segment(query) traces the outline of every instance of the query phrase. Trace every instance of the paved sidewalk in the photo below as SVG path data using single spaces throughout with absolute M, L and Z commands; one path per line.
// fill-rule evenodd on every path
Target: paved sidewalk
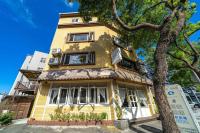
M 6 127 L 0 128 L 0 133 L 161 133 L 161 125 L 160 121 L 151 121 L 153 122 L 142 123 L 144 124 L 132 125 L 129 129 L 122 131 L 113 127 L 97 126 L 72 126 L 68 127 L 52 126 L 29 126 L 25 124 L 13 124 Z

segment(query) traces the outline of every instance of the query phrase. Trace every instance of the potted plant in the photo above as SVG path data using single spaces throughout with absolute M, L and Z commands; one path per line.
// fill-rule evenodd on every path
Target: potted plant
M 119 105 L 117 101 L 115 101 L 115 105 L 116 105 L 115 109 L 117 117 L 117 120 L 114 121 L 114 126 L 122 130 L 126 130 L 125 129 L 129 128 L 129 123 L 127 119 L 122 119 L 122 109 Z

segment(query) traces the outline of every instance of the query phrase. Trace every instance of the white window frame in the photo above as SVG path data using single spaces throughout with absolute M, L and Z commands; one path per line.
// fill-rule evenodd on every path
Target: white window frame
M 68 104 L 69 94 L 69 88 L 61 87 L 59 89 L 60 92 L 58 104 L 60 105 L 64 105 Z M 67 93 L 65 99 L 65 103 L 60 103 L 60 100 L 61 96 L 60 98 L 61 92 L 61 90 L 67 90 Z
M 88 91 L 89 93 L 88 89 L 89 91 L 88 87 L 80 87 L 79 90 L 79 104 L 88 104 Z M 81 89 L 86 89 L 86 103 L 81 103 L 80 96 L 81 98 Z
M 88 88 L 88 103 L 90 103 L 90 104 L 98 104 L 98 88 L 97 87 L 90 87 Z M 93 102 L 90 102 L 90 99 L 91 99 L 91 91 L 89 90 L 94 89 L 94 93 L 95 93 L 94 100 Z M 95 102 L 94 102 L 95 101 Z
M 107 87 L 97 87 L 97 96 L 98 94 L 97 99 L 98 97 L 97 101 L 99 101 L 97 103 L 101 105 L 102 104 L 108 104 L 108 91 Z M 105 88 L 106 96 L 106 101 L 104 103 L 100 103 L 100 91 L 98 91 L 102 88 Z
M 99 105 L 108 105 L 109 103 L 109 98 L 108 87 L 83 87 L 79 86 L 81 87 L 70 87 L 64 88 L 66 87 L 60 87 L 56 88 L 54 87 L 50 88 L 47 100 L 48 104 L 48 106 L 53 106 L 62 105 L 66 106 L 64 105 L 70 106 L 68 105 L 73 105 L 93 104 L 98 106 Z M 102 88 L 105 88 L 106 94 L 106 101 L 104 103 L 100 103 L 100 94 L 99 90 Z M 86 103 L 80 103 L 80 98 L 81 88 L 86 88 Z M 68 91 L 66 97 L 65 103 L 60 103 L 60 98 L 61 90 L 63 89 L 67 89 Z M 56 104 L 52 103 L 50 103 L 51 97 L 51 93 L 52 95 L 53 90 L 58 90 L 58 95 L 57 99 Z M 96 89 L 95 90 L 95 96 L 96 94 L 95 99 L 96 103 L 91 102 L 91 104 L 89 101 L 90 97 L 89 90 L 92 88 Z M 75 104 L 73 102 L 73 98 L 72 99 L 71 91 L 74 89 L 78 89 L 77 103 Z M 72 102 L 73 103 L 69 103 L 71 102 Z M 69 101 L 71 100 L 72 100 L 72 101 Z
M 140 105 L 141 108 L 146 107 L 148 107 L 149 103 L 148 102 L 148 98 L 145 94 L 145 91 L 143 90 L 137 90 L 137 94 L 136 92 L 138 99 L 138 104 L 140 104 L 140 100 L 141 100 L 145 101 L 146 105 L 144 106 L 142 106 Z M 141 94 L 145 97 L 140 97 L 139 94 L 141 91 L 143 93 Z
M 48 96 L 49 100 L 48 98 L 48 104 L 51 105 L 57 105 L 59 100 L 60 88 L 52 88 L 49 92 L 49 98 Z M 55 90 L 58 90 L 58 95 L 56 103 L 57 104 L 51 103 L 50 104 L 52 92 Z
M 85 41 L 89 41 L 90 32 L 89 34 L 89 32 L 87 33 L 82 33 L 70 34 L 69 39 L 70 42 L 78 42 Z M 87 34 L 87 39 L 85 40 L 75 40 L 75 36 L 77 35 L 81 35 L 82 34 Z M 71 41 L 70 39 L 72 35 L 73 37 L 73 39 Z
M 72 23 L 79 23 L 79 18 L 72 18 Z M 73 20 L 78 20 L 76 21 Z

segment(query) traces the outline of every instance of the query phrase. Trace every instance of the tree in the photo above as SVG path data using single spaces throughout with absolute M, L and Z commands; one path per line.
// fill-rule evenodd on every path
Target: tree
M 167 54 L 169 50 L 173 43 L 179 39 L 180 34 L 186 26 L 188 20 L 190 16 L 193 12 L 193 6 L 186 0 L 133 0 L 104 0 L 100 1 L 94 0 L 78 0 L 80 4 L 79 10 L 85 21 L 89 21 L 92 16 L 97 16 L 100 22 L 108 24 L 114 24 L 121 30 L 120 34 L 122 38 L 126 38 L 128 42 L 132 42 L 136 48 L 142 48 L 147 49 L 153 46 L 155 47 L 154 58 L 154 62 L 155 66 L 153 83 L 154 83 L 155 94 L 156 100 L 158 103 L 159 112 L 161 116 L 163 131 L 169 133 L 176 132 L 180 132 L 177 126 L 172 112 L 165 93 L 165 85 L 168 69 L 167 58 Z
M 200 23 L 198 23 L 194 26 L 193 24 L 189 24 L 186 29 L 185 27 L 184 30 L 186 33 L 187 30 L 187 35 L 184 33 L 181 33 L 179 38 L 178 41 L 175 41 L 168 51 L 171 51 L 167 53 L 169 55 L 167 60 L 168 60 L 169 71 L 168 76 L 168 82 L 173 83 L 179 84 L 184 87 L 195 86 L 199 91 L 200 85 L 199 81 L 195 79 L 194 72 L 198 77 L 200 70 L 200 56 L 198 51 L 200 51 L 200 43 L 198 39 L 197 42 L 190 42 L 188 37 L 186 36 L 189 35 L 191 35 L 190 36 L 195 33 L 195 31 L 199 29 L 199 27 Z M 139 53 L 143 56 L 145 56 L 145 62 L 150 66 L 153 68 L 155 67 L 154 62 L 153 64 L 152 56 L 155 50 L 155 47 L 151 47 L 153 48 L 148 49 L 148 54 Z

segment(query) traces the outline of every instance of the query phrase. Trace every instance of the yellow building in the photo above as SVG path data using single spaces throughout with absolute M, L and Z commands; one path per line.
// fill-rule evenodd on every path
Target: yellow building
M 62 111 L 65 113 L 91 113 L 89 112 L 98 113 L 106 112 L 108 116 L 108 120 L 118 120 L 116 108 L 119 107 L 122 109 L 122 118 L 126 119 L 145 118 L 152 117 L 155 113 L 155 106 L 151 90 L 152 86 L 152 82 L 144 76 L 140 75 L 137 69 L 136 58 L 137 58 L 135 52 L 129 48 L 124 47 L 118 38 L 118 30 L 111 26 L 98 23 L 95 17 L 88 23 L 84 23 L 78 13 L 72 13 L 66 14 L 60 14 L 58 25 L 52 42 L 48 59 L 49 61 L 39 78 L 40 86 L 35 100 L 33 109 L 30 117 L 39 120 L 50 120 L 50 114 L 54 114 L 57 107 L 62 107 Z

